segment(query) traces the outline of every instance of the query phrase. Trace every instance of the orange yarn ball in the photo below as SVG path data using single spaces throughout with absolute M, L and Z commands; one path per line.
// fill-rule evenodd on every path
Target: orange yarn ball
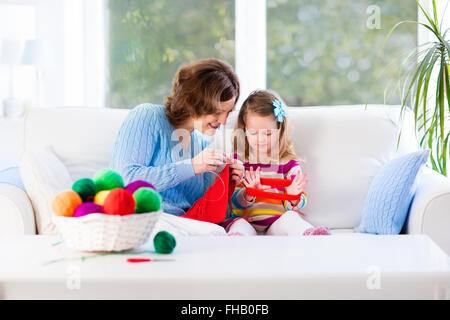
M 106 198 L 109 194 L 110 192 L 110 190 L 104 190 L 97 193 L 94 198 L 94 202 L 99 205 L 103 206 Z
M 59 216 L 72 217 L 74 213 L 78 206 L 82 204 L 83 202 L 81 198 L 77 192 L 71 190 L 69 191 L 64 191 L 58 194 L 54 199 L 52 203 L 52 209 L 55 215 Z
M 136 204 L 135 200 L 131 192 L 121 188 L 117 188 L 112 190 L 111 190 L 105 200 L 103 208 L 105 213 L 111 215 L 126 215 L 133 214 L 135 210 Z

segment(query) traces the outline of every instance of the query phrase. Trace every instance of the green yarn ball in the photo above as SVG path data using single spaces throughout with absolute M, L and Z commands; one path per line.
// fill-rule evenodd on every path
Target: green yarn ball
M 96 186 L 93 180 L 88 178 L 78 179 L 74 184 L 73 183 L 72 190 L 78 193 L 83 201 L 84 202 L 92 200 L 95 197 L 96 193 Z
M 174 236 L 168 232 L 166 231 L 159 231 L 155 236 L 153 240 L 154 246 L 154 247 L 157 253 L 164 254 L 168 254 L 172 253 L 172 252 L 176 246 L 176 241 Z
M 96 186 L 96 192 L 99 192 L 105 190 L 111 190 L 117 188 L 124 188 L 124 183 L 122 177 L 116 172 L 110 169 L 106 168 L 102 169 L 95 174 L 93 178 L 94 182 Z
M 136 207 L 135 212 L 140 213 L 158 211 L 161 209 L 162 200 L 161 196 L 158 192 L 151 188 L 146 187 L 142 187 L 137 190 L 132 194 L 136 202 Z

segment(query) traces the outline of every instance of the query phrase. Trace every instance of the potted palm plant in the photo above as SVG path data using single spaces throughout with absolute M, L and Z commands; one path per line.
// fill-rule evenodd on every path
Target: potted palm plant
M 450 82 L 449 71 L 450 49 L 450 29 L 442 30 L 442 18 L 439 22 L 436 5 L 436 1 L 432 0 L 432 13 L 430 13 L 416 0 L 420 10 L 426 19 L 424 23 L 416 21 L 403 21 L 396 24 L 390 31 L 386 38 L 385 43 L 396 28 L 405 23 L 414 23 L 432 32 L 433 40 L 422 45 L 407 55 L 404 63 L 412 62 L 413 67 L 401 77 L 403 91 L 401 95 L 401 116 L 406 108 L 410 108 L 414 112 L 416 129 L 419 135 L 421 148 L 431 148 L 430 161 L 433 169 L 447 176 L 447 161 L 450 156 L 449 138 L 450 134 Z M 435 92 L 435 97 L 431 94 Z

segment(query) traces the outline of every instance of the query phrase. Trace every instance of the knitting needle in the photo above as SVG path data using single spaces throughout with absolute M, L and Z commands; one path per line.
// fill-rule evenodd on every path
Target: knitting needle
M 126 261 L 130 263 L 134 263 L 149 262 L 159 262 L 170 261 L 174 261 L 174 259 L 157 259 L 139 258 L 128 258 Z

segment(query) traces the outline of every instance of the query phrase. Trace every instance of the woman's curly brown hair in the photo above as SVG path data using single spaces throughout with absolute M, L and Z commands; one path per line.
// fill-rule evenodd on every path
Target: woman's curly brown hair
M 238 78 L 232 67 L 228 64 L 218 59 L 206 59 L 183 65 L 178 70 L 173 80 L 171 94 L 164 102 L 166 109 L 165 113 L 172 125 L 176 126 L 181 124 L 190 118 L 196 118 L 203 115 L 218 113 L 220 109 L 220 102 L 228 101 L 234 97 L 238 100 L 240 92 L 240 86 Z

